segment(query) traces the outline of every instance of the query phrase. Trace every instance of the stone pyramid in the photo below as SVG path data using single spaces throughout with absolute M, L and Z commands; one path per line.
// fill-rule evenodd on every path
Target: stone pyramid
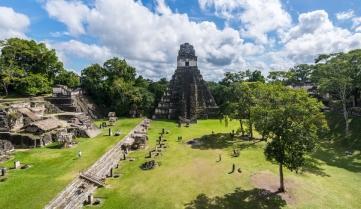
M 177 59 L 177 68 L 173 76 L 167 89 L 157 107 L 153 116 L 154 119 L 178 119 L 181 121 L 188 121 L 193 122 L 200 118 L 217 117 L 218 108 L 213 97 L 210 92 L 205 81 L 204 81 L 200 72 L 197 66 L 197 57 L 193 46 L 188 43 L 184 43 L 180 47 Z

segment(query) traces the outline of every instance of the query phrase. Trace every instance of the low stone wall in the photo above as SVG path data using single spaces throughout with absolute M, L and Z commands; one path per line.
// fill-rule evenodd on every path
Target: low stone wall
M 46 204 L 45 209 L 72 209 L 81 208 L 88 199 L 96 189 L 98 186 L 102 186 L 106 177 L 113 174 L 113 168 L 117 167 L 120 161 L 127 152 L 127 151 L 124 152 L 123 148 L 134 143 L 132 136 L 135 132 L 144 132 L 145 134 L 150 122 L 147 118 L 140 123 L 130 132 L 125 136 L 123 140 L 119 142 L 111 149 L 106 153 L 87 170 L 85 172 L 81 173 L 56 197 L 47 205 Z

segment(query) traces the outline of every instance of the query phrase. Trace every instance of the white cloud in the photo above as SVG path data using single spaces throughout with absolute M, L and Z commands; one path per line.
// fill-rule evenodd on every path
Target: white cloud
M 132 65 L 136 67 L 138 73 L 148 78 L 157 79 L 164 77 L 170 78 L 175 69 L 176 58 L 180 43 L 188 42 L 193 44 L 199 59 L 199 67 L 204 77 L 209 80 L 218 80 L 223 77 L 224 72 L 258 68 L 267 71 L 271 68 L 280 69 L 285 69 L 295 64 L 312 62 L 318 54 L 345 51 L 361 47 L 361 33 L 357 33 L 357 23 L 353 31 L 335 26 L 329 18 L 327 12 L 320 10 L 300 14 L 297 22 L 292 24 L 290 16 L 283 9 L 279 0 L 266 1 L 262 0 L 199 0 L 200 6 L 204 9 L 216 8 L 216 14 L 226 18 L 238 18 L 243 23 L 241 29 L 234 29 L 226 25 L 223 29 L 218 28 L 214 22 L 205 21 L 195 22 L 189 19 L 188 14 L 180 14 L 171 10 L 164 0 L 156 0 L 155 13 L 143 5 L 141 1 L 127 0 L 95 0 L 91 7 L 85 5 L 78 1 L 63 1 L 57 4 L 67 6 L 57 8 L 58 14 L 67 14 L 68 5 L 75 5 L 85 11 L 82 15 L 74 15 L 72 21 L 66 21 L 61 17 L 54 17 L 66 24 L 70 33 L 74 25 L 81 29 L 78 33 L 82 33 L 97 39 L 97 44 L 88 44 L 75 40 L 53 44 L 65 61 L 69 57 L 79 57 L 101 63 L 112 56 L 118 56 L 124 58 Z M 253 37 L 256 41 L 244 41 L 244 36 Z M 268 32 L 277 32 L 276 35 L 268 36 Z
M 282 40 L 284 45 L 283 50 L 275 54 L 282 56 L 291 60 L 296 63 L 302 63 L 313 62 L 314 58 L 319 54 L 346 51 L 357 48 L 361 48 L 361 33 L 353 33 L 349 30 L 334 26 L 330 20 L 327 13 L 323 10 L 319 10 L 301 14 L 298 19 L 298 23 L 282 36 Z
M 176 60 L 177 52 L 181 43 L 188 42 L 194 45 L 199 58 L 200 66 L 204 66 L 206 69 L 201 69 L 208 78 L 213 76 L 212 70 L 222 68 L 228 68 L 236 63 L 244 63 L 243 56 L 247 56 L 254 55 L 263 51 L 263 47 L 250 43 L 245 43 L 241 37 L 239 31 L 228 27 L 222 29 L 218 29 L 215 23 L 205 21 L 197 23 L 190 20 L 186 14 L 173 13 L 163 0 L 157 0 L 156 14 L 152 12 L 139 1 L 129 0 L 116 1 L 112 0 L 96 0 L 92 8 L 84 9 L 84 11 L 88 10 L 88 13 L 78 16 L 72 21 L 66 22 L 62 17 L 58 17 L 60 21 L 65 23 L 71 30 L 73 22 L 81 24 L 78 28 L 86 29 L 87 34 L 98 38 L 100 45 L 109 50 L 109 54 L 125 57 L 126 59 L 135 64 L 139 71 L 153 77 L 161 77 L 165 69 L 158 67 L 163 66 L 173 67 L 167 71 L 174 71 Z M 79 1 L 73 2 L 63 1 L 56 5 L 62 5 L 65 7 L 57 7 L 57 13 L 62 14 L 67 13 L 68 5 L 76 5 L 81 8 L 86 7 L 83 3 L 81 6 Z M 61 51 L 70 50 L 74 53 L 79 53 L 79 56 L 84 56 L 82 50 L 74 50 L 78 46 L 74 43 L 63 46 Z
M 166 15 L 171 15 L 172 13 L 171 9 L 166 5 L 165 0 L 156 0 L 157 3 L 156 10 L 159 14 Z
M 47 43 L 48 46 L 57 50 L 57 53 L 60 59 L 67 65 L 69 65 L 70 58 L 73 58 L 74 56 L 85 59 L 90 60 L 93 62 L 102 63 L 106 60 L 112 57 L 112 53 L 111 52 L 108 48 L 103 46 L 99 46 L 95 44 L 88 44 L 75 40 L 71 40 L 69 41 L 56 43 L 48 42 Z
M 361 32 L 361 17 L 356 17 L 352 19 L 353 24 L 352 29 L 353 29 L 357 32 Z
M 87 16 L 89 12 L 89 8 L 80 1 L 53 0 L 48 0 L 45 5 L 45 9 L 46 9 L 50 17 L 56 18 L 59 21 L 63 23 L 67 26 L 70 33 L 70 34 L 75 35 L 80 35 L 85 33 L 84 25 L 83 24 L 86 20 Z
M 201 9 L 205 10 L 210 9 L 214 9 L 216 14 L 217 15 L 224 18 L 228 20 L 239 20 L 241 23 L 241 28 L 242 34 L 248 37 L 254 38 L 258 41 L 262 43 L 268 43 L 268 37 L 267 33 L 275 31 L 283 30 L 287 28 L 291 25 L 292 20 L 288 12 L 283 9 L 282 4 L 279 0 L 198 0 L 200 5 Z
M 350 10 L 346 11 L 340 12 L 336 14 L 336 18 L 339 20 L 347 20 L 352 18 L 353 16 L 354 18 L 354 12 L 353 10 Z
M 30 22 L 29 18 L 25 15 L 21 13 L 18 13 L 11 8 L 7 7 L 1 7 L 0 5 L 0 40 L 12 37 L 15 37 L 26 38 L 26 37 L 25 33 L 30 24 Z

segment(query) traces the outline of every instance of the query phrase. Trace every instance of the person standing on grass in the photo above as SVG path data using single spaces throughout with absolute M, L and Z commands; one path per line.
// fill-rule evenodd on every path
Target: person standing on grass
M 82 152 L 80 151 L 78 151 L 78 158 L 81 158 L 82 154 Z

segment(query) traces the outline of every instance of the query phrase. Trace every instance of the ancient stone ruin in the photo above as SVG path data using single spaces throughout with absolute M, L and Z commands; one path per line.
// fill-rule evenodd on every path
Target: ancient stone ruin
M 45 99 L 59 108 L 63 111 L 68 112 L 80 112 L 84 113 L 90 117 L 94 119 L 101 118 L 102 116 L 101 112 L 97 106 L 89 100 L 89 99 L 80 88 L 76 89 L 71 89 L 66 86 L 62 85 L 56 85 L 53 89 L 53 93 L 51 97 L 48 97 Z
M 218 109 L 214 99 L 209 90 L 206 83 L 203 79 L 197 65 L 197 58 L 193 46 L 188 43 L 184 43 L 180 47 L 177 59 L 177 68 L 173 76 L 167 89 L 158 105 L 153 116 L 154 119 L 166 118 L 167 119 L 180 119 L 181 122 L 195 122 L 196 119 L 203 118 L 214 117 L 217 115 Z
M 0 100 L 0 139 L 9 141 L 15 148 L 31 148 L 44 146 L 54 142 L 58 142 L 64 146 L 62 147 L 71 147 L 74 143 L 73 139 L 76 137 L 87 137 L 92 138 L 99 134 L 100 130 L 92 124 L 91 117 L 88 112 L 77 112 L 76 108 L 74 111 L 64 111 L 61 104 L 56 103 L 52 104 L 46 98 L 40 97 L 35 98 L 10 100 Z M 72 91 L 64 91 L 68 89 L 64 87 L 63 92 L 56 88 L 54 88 L 53 96 L 63 95 L 63 98 L 68 98 L 64 95 L 75 93 Z
M 8 155 L 12 152 L 14 151 L 14 147 L 11 142 L 10 142 L 6 140 L 0 140 L 0 162 L 4 161 L 2 160 L 6 160 L 8 159 Z
M 110 125 L 114 125 L 114 124 L 118 119 L 115 112 L 109 112 L 108 115 L 108 120 Z

